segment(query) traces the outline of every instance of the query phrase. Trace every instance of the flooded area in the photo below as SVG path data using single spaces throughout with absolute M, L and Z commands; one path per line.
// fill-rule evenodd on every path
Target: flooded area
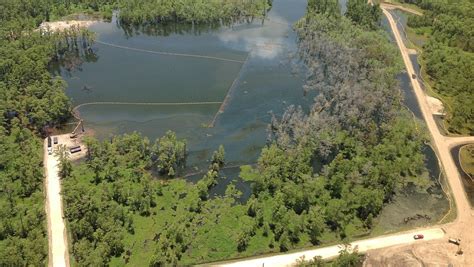
M 470 180 L 467 176 L 462 170 L 460 166 L 459 157 L 459 151 L 461 146 L 457 146 L 451 150 L 451 154 L 460 174 L 464 188 L 471 205 L 474 205 L 474 182 Z M 418 118 L 422 118 L 417 102 L 410 84 L 408 75 L 403 75 L 406 76 L 403 80 L 407 79 L 408 83 L 406 86 L 402 80 L 401 82 L 401 87 L 405 94 L 405 104 Z M 397 20 L 397 25 L 399 28 L 401 33 L 406 33 L 405 29 L 407 22 L 407 13 L 397 10 L 392 10 L 391 13 Z M 415 54 L 411 54 L 410 59 L 416 73 L 417 79 L 419 79 L 422 89 L 426 91 L 425 83 L 422 78 L 421 71 L 421 67 L 418 61 L 419 55 Z M 439 131 L 444 135 L 449 135 L 449 132 L 447 131 L 443 120 L 445 119 L 443 115 L 433 115 L 434 118 Z M 406 34 L 402 34 L 404 39 L 405 44 L 407 44 Z M 383 23 L 384 27 L 388 27 L 386 20 Z M 421 43 L 416 45 L 422 45 Z M 391 34 L 392 38 L 394 36 Z M 406 89 L 411 88 L 408 90 Z
M 303 68 L 297 60 L 297 39 L 291 25 L 305 14 L 306 0 L 275 0 L 266 20 L 220 27 L 212 26 L 189 27 L 173 25 L 141 29 L 123 29 L 114 20 L 110 23 L 103 22 L 92 26 L 91 30 L 97 33 L 97 41 L 93 47 L 96 57 L 92 60 L 71 71 L 62 68 L 60 73 L 68 83 L 67 92 L 77 109 L 86 126 L 97 138 L 106 139 L 113 135 L 136 131 L 153 140 L 169 130 L 175 131 L 179 138 L 187 138 L 189 155 L 187 160 L 186 179 L 194 182 L 200 179 L 214 150 L 221 144 L 225 146 L 227 167 L 222 171 L 219 183 L 210 193 L 214 195 L 222 194 L 229 183 L 234 182 L 243 193 L 242 200 L 246 200 L 251 194 L 250 186 L 238 178 L 240 164 L 254 164 L 267 140 L 266 130 L 272 115 L 280 116 L 289 105 L 300 105 L 306 111 L 313 101 L 314 93 L 303 96 L 304 75 L 294 70 Z M 420 192 L 409 191 L 396 197 L 384 210 L 378 220 L 383 227 L 382 231 L 390 231 L 406 227 L 405 217 L 419 214 L 428 215 L 430 223 L 435 223 L 446 214 L 449 204 L 444 195 L 439 180 L 440 170 L 433 149 L 425 147 L 426 163 L 433 184 L 428 191 Z M 421 114 L 407 74 L 402 72 L 398 77 L 406 106 L 412 111 L 416 119 L 421 120 Z M 413 226 L 428 223 L 423 219 L 407 224 Z M 214 121 L 213 127 L 208 126 Z
M 267 19 L 230 26 L 214 27 L 183 27 L 168 25 L 151 29 L 123 29 L 116 22 L 96 24 L 90 29 L 97 33 L 97 41 L 93 48 L 97 55 L 97 62 L 85 62 L 80 68 L 69 72 L 63 69 L 61 73 L 68 83 L 67 94 L 72 98 L 74 106 L 85 104 L 77 109 L 86 126 L 99 138 L 107 138 L 111 135 L 139 131 L 152 140 L 169 130 L 175 131 L 179 137 L 187 139 L 189 152 L 188 163 L 190 170 L 207 167 L 206 161 L 221 143 L 226 147 L 226 158 L 230 165 L 251 163 L 255 161 L 266 140 L 266 128 L 272 113 L 279 115 L 290 105 L 301 105 L 308 108 L 312 101 L 312 96 L 303 97 L 303 78 L 292 71 L 297 62 L 293 58 L 296 54 L 296 37 L 291 25 L 305 14 L 306 0 L 292 1 L 276 1 Z M 221 104 L 229 93 L 223 112 L 219 112 Z M 173 54 L 204 56 L 213 58 L 192 57 Z M 152 53 L 166 50 L 168 55 Z M 215 119 L 214 128 L 207 127 Z M 157 105 L 143 105 L 151 102 Z M 194 102 L 197 105 L 183 105 Z M 171 105 L 158 105 L 166 102 Z M 208 104 L 200 102 L 216 102 Z
M 457 168 L 460 174 L 462 182 L 463 185 L 468 199 L 471 206 L 474 207 L 474 182 L 462 169 L 461 164 L 460 166 L 459 156 L 460 150 L 463 145 L 461 145 L 455 147 L 451 149 L 451 155 L 453 158 Z

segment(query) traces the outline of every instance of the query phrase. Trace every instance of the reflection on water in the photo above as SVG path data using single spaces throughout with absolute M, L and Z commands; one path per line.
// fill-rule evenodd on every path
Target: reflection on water
M 218 117 L 214 128 L 204 128 L 218 111 L 220 105 L 184 106 L 153 106 L 97 105 L 83 106 L 78 109 L 87 126 L 100 138 L 106 138 L 110 135 L 138 131 L 153 139 L 170 129 L 176 132 L 180 138 L 187 138 L 190 152 L 188 160 L 189 171 L 207 166 L 206 162 L 202 160 L 203 155 L 209 155 L 221 144 L 225 145 L 227 161 L 231 164 L 247 164 L 255 161 L 266 139 L 266 127 L 271 117 L 270 112 L 281 114 L 287 106 L 293 104 L 308 107 L 312 101 L 312 96 L 302 97 L 303 78 L 293 73 L 291 67 L 298 63 L 289 56 L 296 54 L 296 37 L 291 25 L 305 14 L 306 0 L 280 0 L 275 2 L 266 20 L 235 24 L 231 26 L 213 25 L 179 25 L 169 24 L 156 27 L 125 27 L 114 21 L 95 24 L 91 29 L 97 33 L 97 39 L 102 42 L 93 47 L 100 59 L 94 63 L 83 62 L 82 68 L 69 72 L 62 68 L 62 74 L 69 84 L 67 93 L 73 100 L 74 105 L 92 102 L 161 102 L 222 102 L 235 79 L 235 84 L 223 113 Z M 242 63 L 156 54 L 136 51 L 140 49 L 148 51 L 165 51 L 171 53 L 182 53 L 244 61 L 248 56 L 248 62 Z M 109 43 L 117 46 L 134 48 L 134 50 L 108 46 L 102 43 Z

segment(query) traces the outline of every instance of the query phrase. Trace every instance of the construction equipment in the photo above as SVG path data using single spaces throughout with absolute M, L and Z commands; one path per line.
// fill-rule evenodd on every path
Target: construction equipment
M 458 237 L 457 239 L 455 238 L 450 238 L 449 237 L 448 242 L 459 246 L 461 241 Z
M 70 136 L 70 138 L 76 138 L 78 134 L 77 131 L 79 128 L 80 126 L 81 128 L 81 129 L 82 134 L 85 130 L 84 127 L 83 120 L 81 119 L 76 126 L 72 132 Z

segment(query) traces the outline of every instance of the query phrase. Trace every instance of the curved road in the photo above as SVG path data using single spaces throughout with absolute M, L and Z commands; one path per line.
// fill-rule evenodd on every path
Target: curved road
M 369 250 L 397 245 L 411 245 L 415 242 L 412 235 L 420 233 L 425 236 L 425 240 L 416 242 L 419 244 L 429 240 L 433 240 L 445 238 L 445 232 L 450 236 L 459 237 L 463 240 L 461 244 L 465 250 L 461 260 L 464 266 L 474 266 L 474 233 L 473 229 L 474 221 L 474 215 L 469 203 L 461 181 L 462 179 L 450 154 L 450 149 L 457 145 L 469 143 L 474 143 L 474 136 L 462 137 L 457 137 L 443 136 L 440 132 L 437 126 L 430 108 L 427 102 L 427 97 L 421 87 L 418 79 L 411 79 L 411 83 L 428 129 L 430 133 L 432 142 L 445 173 L 455 201 L 457 210 L 457 217 L 454 222 L 436 227 L 415 230 L 411 232 L 379 237 L 350 243 L 352 248 L 357 247 L 359 252 L 365 252 Z M 297 252 L 230 262 L 213 264 L 217 266 L 289 266 L 294 264 L 300 258 L 310 259 L 316 256 L 320 256 L 324 259 L 329 259 L 337 256 L 342 247 L 340 245 Z M 394 19 L 387 9 L 398 8 L 416 14 L 420 13 L 404 7 L 382 4 L 381 7 L 384 14 L 387 18 L 393 32 L 407 71 L 410 76 L 415 73 L 412 63 L 409 57 L 409 51 L 405 46 L 398 28 Z

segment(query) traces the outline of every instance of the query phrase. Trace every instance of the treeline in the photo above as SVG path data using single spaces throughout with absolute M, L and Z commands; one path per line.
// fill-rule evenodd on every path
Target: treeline
M 44 132 L 44 127 L 62 121 L 68 112 L 69 100 L 63 93 L 64 83 L 59 79 L 52 78 L 47 69 L 47 64 L 54 53 L 53 44 L 50 38 L 43 38 L 40 33 L 33 30 L 39 20 L 32 14 L 12 6 L 21 6 L 19 1 L 2 1 L 0 7 L 0 155 L 0 266 L 39 266 L 46 265 L 48 250 L 44 201 L 42 159 L 42 141 L 37 136 Z
M 425 69 L 434 86 L 434 90 L 440 94 L 448 105 L 448 114 L 446 121 L 450 132 L 474 135 L 474 129 L 474 90 L 474 76 L 472 75 L 474 67 L 474 34 L 472 30 L 474 26 L 474 2 L 465 0 L 454 3 L 448 2 L 424 0 L 411 1 L 425 11 L 423 16 L 409 15 L 408 26 L 414 28 L 417 33 L 427 35 L 430 40 L 424 45 L 422 57 Z
M 0 266 L 42 266 L 47 264 L 46 260 L 48 253 L 48 244 L 46 228 L 46 220 L 44 203 L 42 157 L 42 142 L 32 131 L 22 125 L 20 121 L 15 118 L 8 124 L 2 115 L 2 124 L 0 128 L 0 214 Z M 2 98 L 0 105 L 2 107 L 1 112 L 6 112 L 3 108 L 4 99 Z
M 170 22 L 204 23 L 224 21 L 222 22 L 241 20 L 241 19 L 250 20 L 263 17 L 271 5 L 271 0 L 179 0 L 160 0 L 156 1 L 146 0 L 134 0 L 130 1 L 118 1 L 118 5 L 120 13 L 119 17 L 122 23 L 129 24 L 136 24 Z
M 119 19 L 122 24 L 132 24 L 137 25 L 173 22 L 200 23 L 223 22 L 228 22 L 244 20 L 250 21 L 256 18 L 260 18 L 264 17 L 271 6 L 272 0 L 71 0 L 40 0 L 36 1 L 4 1 L 5 9 L 3 9 L 4 16 L 9 16 L 14 17 L 18 14 L 12 14 L 9 10 L 16 10 L 22 12 L 17 15 L 25 15 L 34 18 L 36 23 L 44 21 L 57 20 L 64 16 L 75 13 L 80 13 L 97 14 L 106 18 L 111 18 L 114 10 L 119 10 Z

